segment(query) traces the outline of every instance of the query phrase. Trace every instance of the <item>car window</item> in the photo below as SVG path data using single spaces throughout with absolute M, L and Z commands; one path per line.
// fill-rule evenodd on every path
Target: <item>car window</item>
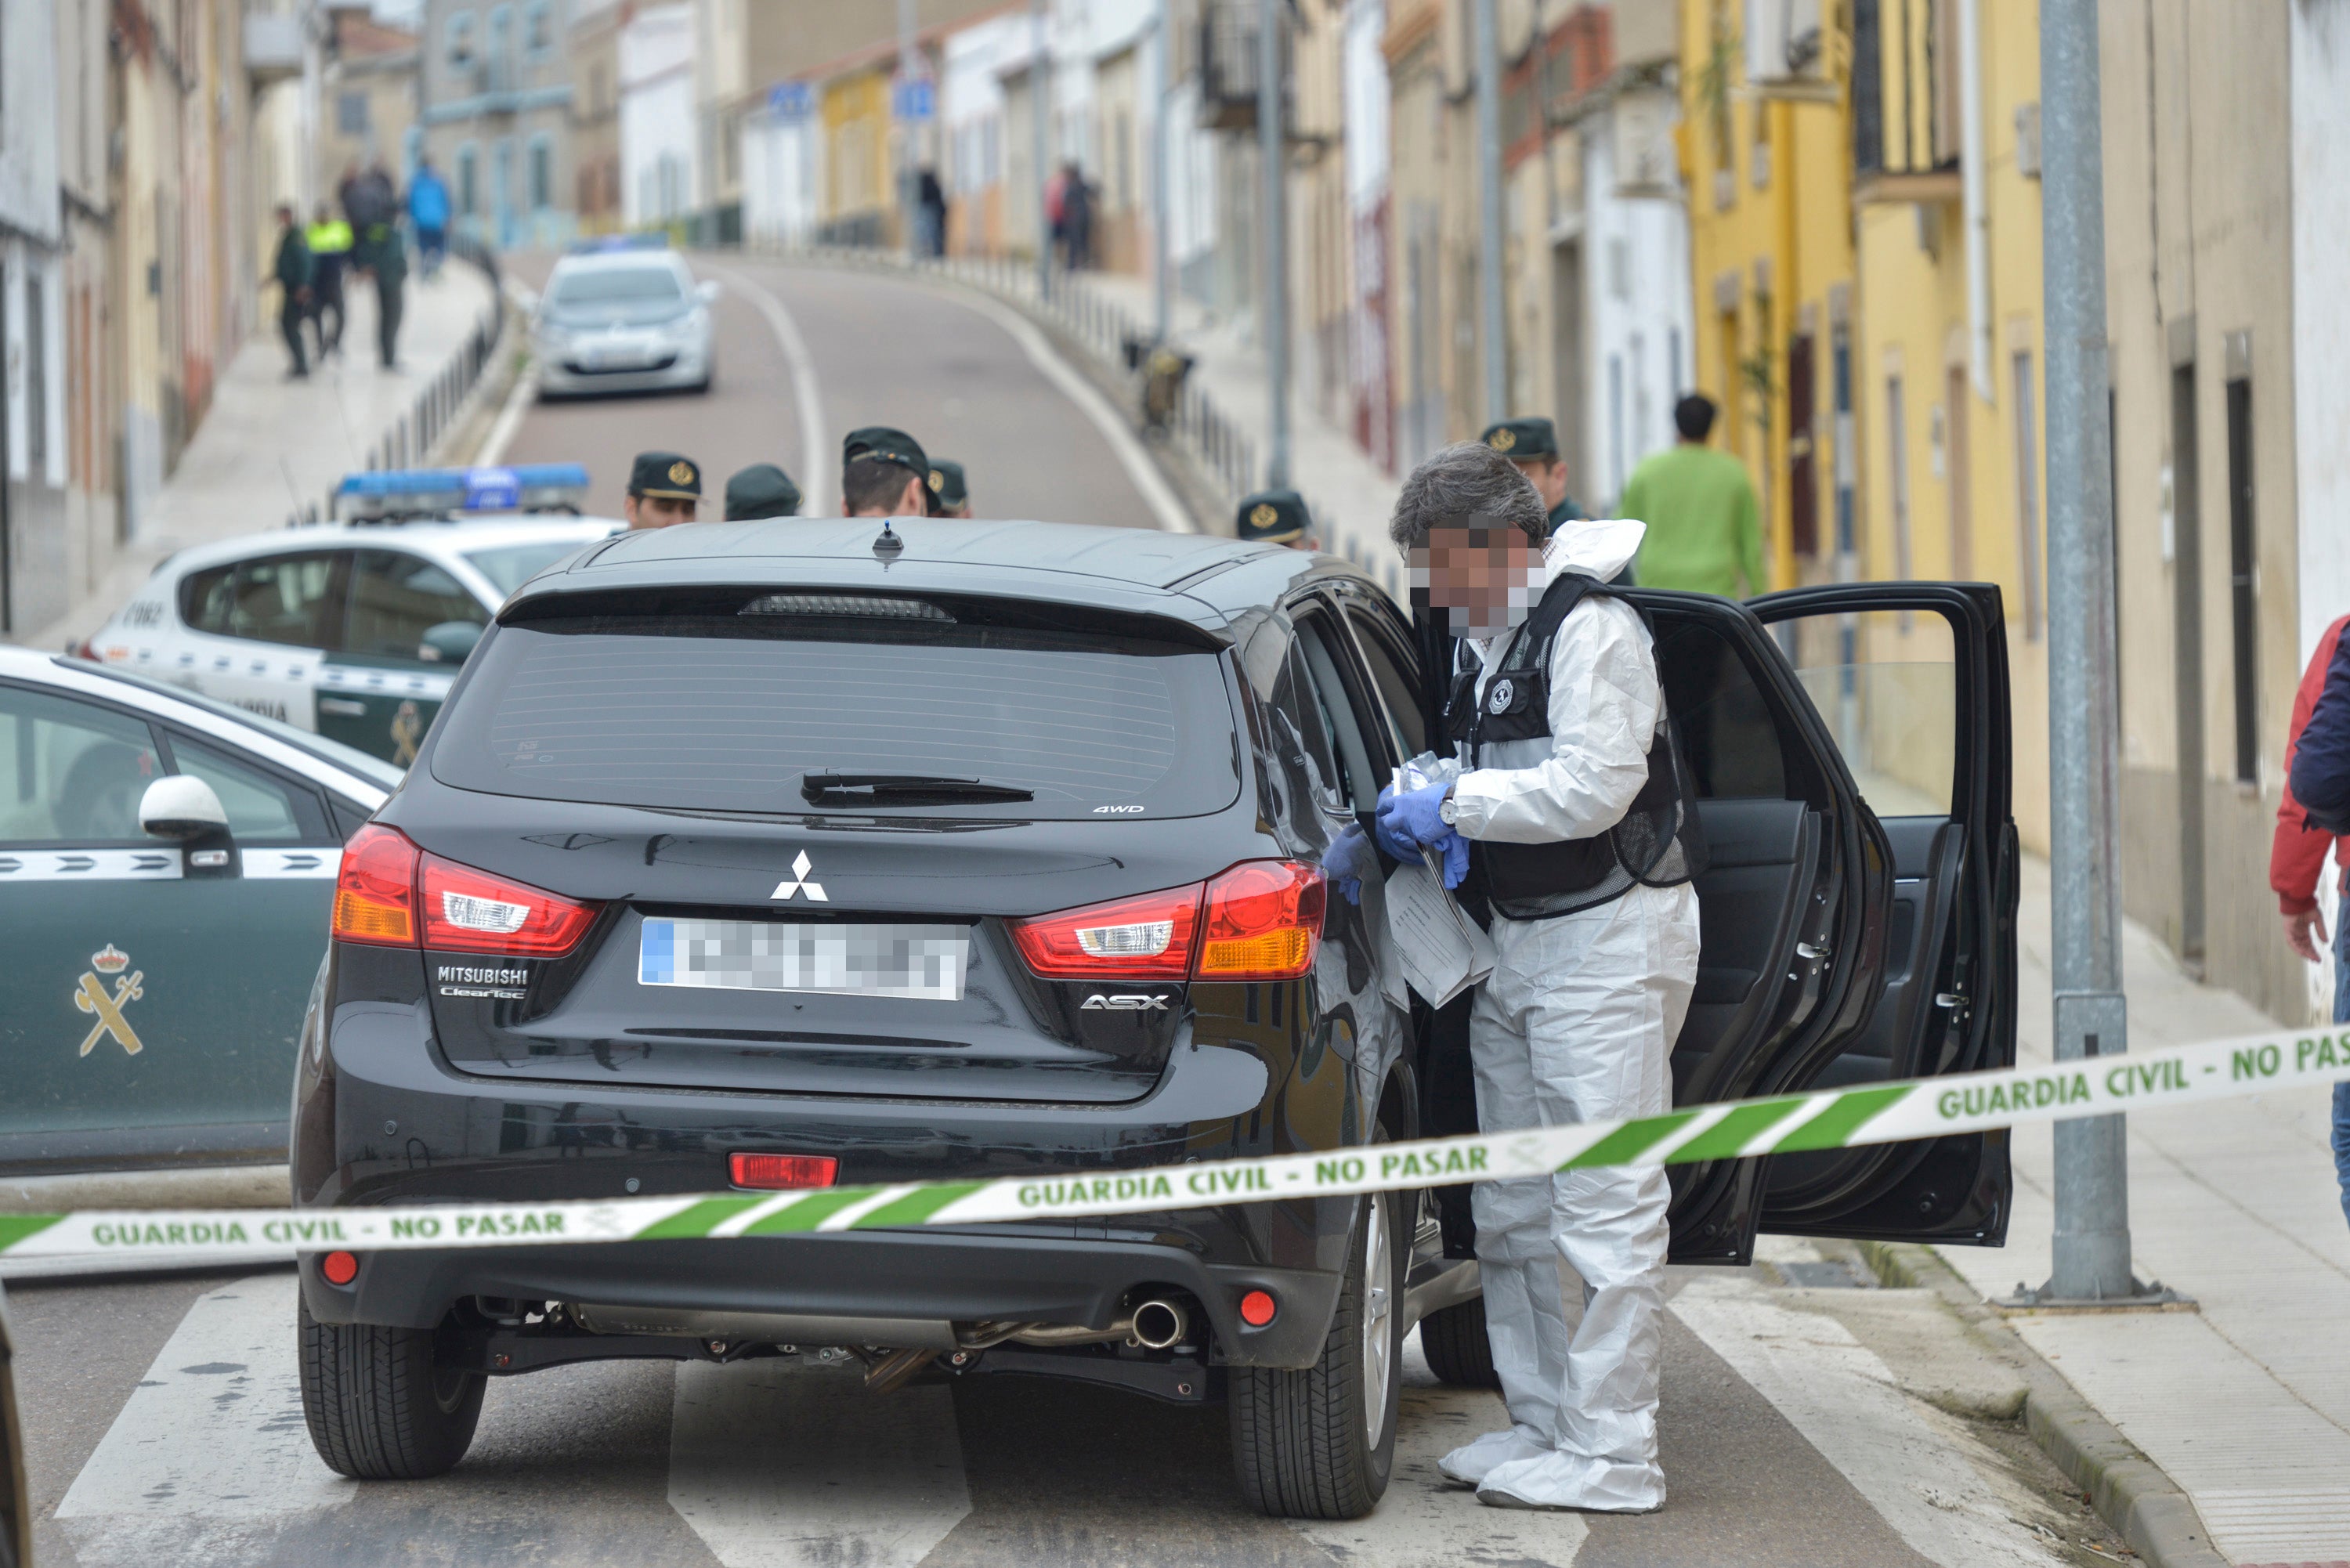
M 1337 625 L 1329 616 L 1317 614 L 1301 619 L 1299 640 L 1337 757 L 1342 809 L 1357 813 L 1374 810 L 1382 781 L 1378 775 L 1342 664 L 1350 659 Z
M 550 542 L 535 542 L 466 552 L 464 559 L 485 576 L 501 594 L 510 594 L 542 570 L 587 546 L 580 541 L 571 539 Z
M 297 842 L 320 836 L 326 824 L 315 795 L 224 751 L 176 731 L 169 738 L 174 771 L 198 778 L 213 788 L 226 812 L 230 832 L 239 843 Z
M 1388 729 L 1399 758 L 1407 759 L 1430 749 L 1410 658 L 1397 643 L 1393 625 L 1373 609 L 1349 605 L 1347 617 L 1357 633 L 1357 641 L 1381 699 Z
M 258 557 L 191 573 L 180 586 L 182 621 L 197 631 L 274 643 L 322 649 L 335 646 L 339 572 L 347 551 L 325 550 Z
M 350 745 L 181 687 L 113 666 L 62 657 L 54 661 L 58 667 L 140 688 L 260 732 L 326 762 L 388 791 L 398 788 L 405 770 Z
M 550 302 L 560 306 L 623 303 L 636 304 L 674 302 L 684 298 L 684 289 L 676 273 L 666 265 L 643 266 L 591 268 L 568 272 L 556 279 L 549 296 Z
M 1956 649 L 1951 624 L 1939 613 L 1888 610 L 1791 618 L 1775 623 L 1773 629 L 1791 640 L 1797 674 L 1834 738 L 1864 798 L 1878 816 L 1941 816 L 1950 815 L 1958 728 Z
M 1720 629 L 1701 619 L 1677 618 L 1660 624 L 1655 644 L 1661 680 L 1700 798 L 1790 798 L 1788 772 L 1776 721 L 1742 656 Z
M 1276 754 L 1288 774 L 1293 788 L 1305 793 L 1328 813 L 1340 814 L 1349 809 L 1332 730 L 1332 718 L 1312 678 L 1299 638 L 1291 639 L 1267 702 Z
M 145 788 L 164 773 L 149 725 L 133 717 L 70 698 L 0 685 L 0 843 L 80 845 L 147 840 L 139 825 L 138 808 Z
M 422 557 L 402 552 L 379 549 L 356 552 L 343 648 L 361 655 L 414 659 L 424 633 L 433 626 L 452 621 L 484 624 L 487 614 L 472 594 L 448 570 Z

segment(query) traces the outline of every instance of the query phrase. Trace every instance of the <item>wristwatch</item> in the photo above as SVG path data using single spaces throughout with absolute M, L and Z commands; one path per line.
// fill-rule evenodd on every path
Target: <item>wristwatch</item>
M 1457 820 L 1457 803 L 1451 792 L 1448 791 L 1440 803 L 1437 814 L 1440 822 L 1447 826 L 1454 826 Z

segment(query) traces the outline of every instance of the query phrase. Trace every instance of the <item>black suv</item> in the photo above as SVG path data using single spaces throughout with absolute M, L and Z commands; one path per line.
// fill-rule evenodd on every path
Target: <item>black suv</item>
M 482 640 L 401 788 L 348 848 L 296 1084 L 293 1181 L 305 1206 L 575 1199 L 1096 1172 L 1474 1130 L 1460 1016 L 1399 1004 L 1377 877 L 1349 898 L 1321 862 L 1430 731 L 1410 627 L 1367 575 L 1340 560 L 1223 540 L 1053 524 L 920 522 L 712 524 L 622 535 L 524 587 Z M 355 1478 L 432 1475 L 463 1458 L 489 1377 L 581 1359 L 855 1354 L 873 1386 L 1025 1372 L 1101 1382 L 1173 1402 L 1227 1400 L 1242 1490 L 1269 1512 L 1339 1518 L 1367 1511 L 1388 1478 L 1403 1336 L 1416 1324 L 1441 1376 L 1491 1383 L 1463 1189 L 979 1227 L 306 1257 L 301 1322 L 305 1408 L 326 1462 Z M 1702 800 L 1702 969 L 1672 1065 L 1684 1103 L 2012 1064 L 2014 877 L 2002 607 L 1992 587 L 1898 583 L 1798 590 L 1753 602 L 1641 591 Z M 2011 1192 L 2003 1134 L 1678 1168 L 1674 1257 L 1743 1263 L 1758 1231 L 1998 1243 Z

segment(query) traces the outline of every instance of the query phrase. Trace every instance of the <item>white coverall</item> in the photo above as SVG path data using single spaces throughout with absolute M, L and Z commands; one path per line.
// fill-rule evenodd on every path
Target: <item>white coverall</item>
M 1591 1171 L 1475 1186 L 1472 1201 L 1490 1343 L 1513 1425 L 1447 1454 L 1441 1470 L 1492 1504 L 1645 1512 L 1665 1501 L 1656 1432 L 1669 1184 L 1662 1169 Z M 1691 997 L 1699 952 L 1698 898 L 1687 883 L 1661 888 L 1636 885 L 1612 901 L 1549 919 L 1492 919 L 1498 963 L 1472 1002 L 1471 1043 L 1481 1129 L 1490 1133 L 1669 1110 L 1669 1054 Z M 1646 754 L 1665 717 L 1650 635 L 1636 610 L 1617 598 L 1593 597 L 1575 607 L 1556 633 L 1549 667 L 1549 736 L 1487 744 L 1464 765 L 1453 793 L 1458 831 L 1473 841 L 1537 843 L 1593 836 L 1618 824 L 1647 778 Z M 1633 557 L 1645 527 L 1635 521 L 1564 523 L 1544 551 L 1547 576 L 1574 569 L 1607 582 Z M 1585 1314 L 1570 1335 L 1555 1267 L 1562 1256 L 1584 1282 Z M 1511 639 L 1508 633 L 1470 643 L 1484 664 L 1476 686 L 1480 701 Z

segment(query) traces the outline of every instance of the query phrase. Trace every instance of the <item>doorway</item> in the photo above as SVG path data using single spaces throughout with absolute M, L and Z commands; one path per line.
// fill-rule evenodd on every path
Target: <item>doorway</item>
M 2194 363 L 2174 366 L 2170 377 L 2171 486 L 2177 773 L 2180 874 L 2178 953 L 2199 979 L 2206 950 L 2206 838 L 2203 794 L 2206 744 L 2204 716 L 2199 519 L 2199 466 Z

